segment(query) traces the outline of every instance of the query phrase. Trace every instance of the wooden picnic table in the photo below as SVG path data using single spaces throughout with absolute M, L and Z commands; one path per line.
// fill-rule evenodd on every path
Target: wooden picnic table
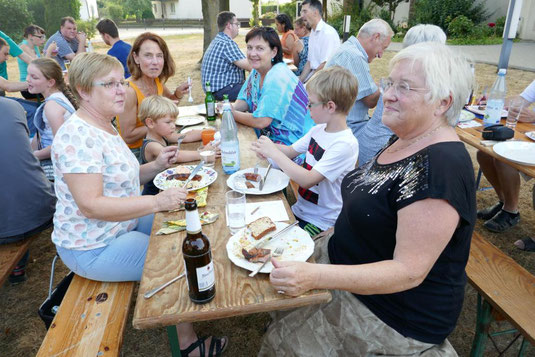
M 156 237 L 155 232 L 161 227 L 163 221 L 181 219 L 185 217 L 184 211 L 169 213 L 156 213 L 142 277 L 140 284 L 133 320 L 133 326 L 138 329 L 153 328 L 167 326 L 173 350 L 172 336 L 177 334 L 174 325 L 183 322 L 192 322 L 217 319 L 261 312 L 289 309 L 307 305 L 328 302 L 331 298 L 330 292 L 323 290 L 314 290 L 298 297 L 289 297 L 277 293 L 270 284 L 268 274 L 259 274 L 253 278 L 248 277 L 249 271 L 236 266 L 227 257 L 226 244 L 231 235 L 226 225 L 225 210 L 225 194 L 229 189 L 226 184 L 228 175 L 224 174 L 218 158 L 214 168 L 218 173 L 218 179 L 209 186 L 207 206 L 199 209 L 200 212 L 207 211 L 220 214 L 218 220 L 212 224 L 203 226 L 203 232 L 210 238 L 216 278 L 216 296 L 211 302 L 201 305 L 195 304 L 190 300 L 185 279 L 181 279 L 149 299 L 144 299 L 143 294 L 173 278 L 183 271 L 182 243 L 186 235 L 185 231 Z M 252 128 L 238 124 L 239 133 L 241 169 L 251 167 L 258 161 L 255 154 L 250 150 L 250 144 L 257 138 Z M 247 202 L 257 202 L 278 199 L 282 200 L 291 222 L 295 220 L 285 196 L 280 192 L 261 196 L 247 195 Z M 184 149 L 195 149 L 200 143 L 183 144 Z
M 484 128 L 483 126 L 468 128 L 461 128 L 457 126 L 455 130 L 462 141 L 489 155 L 502 161 L 531 177 L 535 177 L 535 167 L 526 165 L 518 164 L 504 158 L 495 153 L 492 146 L 485 146 L 481 144 L 482 138 L 482 132 Z M 535 130 L 535 123 L 524 123 L 518 122 L 515 131 L 514 140 L 533 142 L 524 133 Z M 477 122 L 482 123 L 481 119 L 475 119 Z M 505 119 L 502 119 L 501 124 L 505 124 Z

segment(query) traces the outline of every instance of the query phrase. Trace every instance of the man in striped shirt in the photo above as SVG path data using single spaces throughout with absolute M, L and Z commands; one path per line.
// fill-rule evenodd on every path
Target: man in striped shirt
M 355 136 L 364 126 L 368 119 L 369 121 L 368 110 L 375 107 L 380 96 L 380 92 L 371 75 L 369 65 L 375 58 L 381 58 L 384 51 L 389 45 L 392 37 L 394 33 L 388 23 L 380 19 L 372 19 L 363 25 L 360 29 L 357 37 L 351 36 L 346 42 L 342 44 L 338 50 L 327 63 L 326 67 L 338 65 L 347 69 L 357 78 L 359 85 L 357 98 L 347 118 L 347 123 Z

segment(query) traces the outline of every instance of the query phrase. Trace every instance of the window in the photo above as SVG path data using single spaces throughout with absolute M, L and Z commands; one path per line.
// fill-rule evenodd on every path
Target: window
M 175 3 L 171 3 L 170 5 L 170 9 L 172 10 L 170 10 L 171 14 L 174 14 L 175 12 Z

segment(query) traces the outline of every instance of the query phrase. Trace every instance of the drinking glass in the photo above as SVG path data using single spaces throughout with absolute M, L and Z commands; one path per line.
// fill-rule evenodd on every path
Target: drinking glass
M 227 225 L 231 233 L 234 234 L 245 227 L 246 198 L 245 194 L 235 191 L 227 191 L 226 194 L 226 205 Z
M 205 162 L 204 166 L 209 167 L 213 167 L 215 163 L 216 152 L 215 151 L 212 147 L 208 147 L 204 145 L 200 146 L 197 150 L 201 158 Z
M 524 105 L 524 100 L 521 98 L 514 98 L 509 101 L 508 111 L 508 115 L 506 119 L 506 127 L 508 127 L 514 130 L 518 121 L 519 118 Z
M 66 71 L 68 71 L 71 63 L 70 60 L 64 60 L 64 64 L 66 69 Z
M 201 131 L 201 136 L 202 144 L 205 145 L 209 144 L 210 142 L 214 140 L 214 135 L 216 131 L 214 128 L 206 128 Z

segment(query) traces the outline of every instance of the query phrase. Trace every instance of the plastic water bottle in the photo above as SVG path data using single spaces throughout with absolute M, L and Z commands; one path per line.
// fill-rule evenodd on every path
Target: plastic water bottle
M 490 91 L 488 98 L 484 117 L 483 122 L 484 126 L 488 126 L 492 125 L 499 124 L 501 118 L 501 114 L 504 106 L 506 94 L 506 83 L 505 79 L 506 69 L 499 69 L 498 76 L 493 85 Z
M 224 100 L 222 120 L 220 130 L 221 142 L 220 146 L 221 150 L 221 160 L 223 169 L 226 174 L 232 174 L 240 169 L 240 159 L 238 135 L 237 125 L 236 124 L 231 109 L 230 103 L 227 95 L 224 95 Z
M 90 40 L 88 40 L 87 43 L 87 52 L 93 52 L 94 50 Z

